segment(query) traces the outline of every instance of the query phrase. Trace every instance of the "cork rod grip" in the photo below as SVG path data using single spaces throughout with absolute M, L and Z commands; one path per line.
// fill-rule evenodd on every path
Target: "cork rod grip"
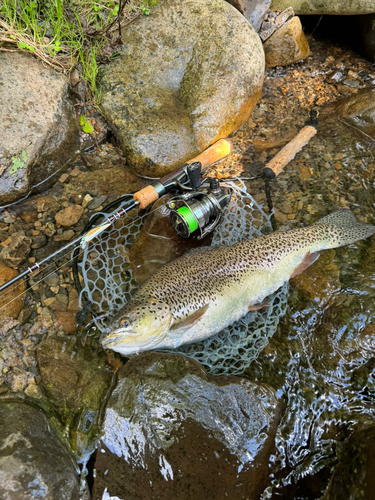
M 159 197 L 159 196 L 156 190 L 152 185 L 149 185 L 135 193 L 133 197 L 134 201 L 138 201 L 139 203 L 139 208 L 144 209 L 151 204 L 156 201 Z
M 208 166 L 222 159 L 230 154 L 232 150 L 232 142 L 226 139 L 221 139 L 193 159 L 186 162 L 188 164 L 199 161 L 202 166 L 202 170 Z M 133 199 L 139 203 L 139 208 L 144 209 L 159 198 L 158 192 L 156 190 L 152 185 L 149 185 L 134 194 Z M 168 181 L 175 176 L 178 171 L 182 171 L 182 167 L 180 167 L 160 179 L 160 182 L 163 183 Z
M 265 165 L 264 170 L 271 175 L 273 171 L 274 176 L 278 176 L 286 165 L 292 160 L 295 156 L 309 141 L 317 132 L 316 128 L 312 126 L 306 126 L 285 146 L 283 147 L 269 163 Z
M 187 163 L 200 162 L 202 166 L 202 170 L 210 165 L 211 165 L 224 158 L 230 154 L 232 150 L 232 142 L 227 139 L 221 139 L 215 143 L 196 157 L 193 159 L 188 161 Z

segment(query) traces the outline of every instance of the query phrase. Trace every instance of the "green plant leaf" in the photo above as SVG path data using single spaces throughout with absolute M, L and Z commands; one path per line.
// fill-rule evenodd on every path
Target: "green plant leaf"
M 25 151 L 22 151 L 21 155 L 23 160 L 26 162 L 27 162 L 27 155 Z
M 81 115 L 80 116 L 80 125 L 83 126 L 87 120 L 87 118 L 85 116 Z
M 87 120 L 87 121 L 83 127 L 83 131 L 86 133 L 87 133 L 91 134 L 94 130 L 94 129 L 91 123 Z

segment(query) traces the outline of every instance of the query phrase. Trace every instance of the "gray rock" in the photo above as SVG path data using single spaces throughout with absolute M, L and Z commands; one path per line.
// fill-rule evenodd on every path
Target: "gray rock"
M 0 403 L 0 498 L 6 500 L 79 500 L 79 484 L 77 468 L 68 452 L 58 438 L 44 414 L 39 410 L 23 403 L 14 402 L 10 403 Z
M 328 14 L 345 15 L 352 15 L 369 14 L 375 12 L 375 0 L 297 0 L 272 0 L 271 9 L 274 10 L 281 11 L 291 6 L 297 15 L 314 14 L 324 15 Z
M 128 26 L 122 37 L 124 43 L 119 57 L 101 70 L 103 95 L 101 107 L 107 120 L 112 127 L 131 166 L 137 173 L 151 177 L 158 177 L 172 170 L 185 161 L 192 158 L 217 140 L 226 136 L 243 125 L 248 119 L 260 95 L 264 74 L 264 55 L 260 40 L 255 31 L 239 12 L 223 0 L 188 0 L 162 0 L 154 7 L 150 17 L 140 16 Z
M 31 189 L 44 181 L 57 171 L 72 156 L 79 145 L 78 126 L 75 109 L 69 98 L 69 82 L 64 76 L 45 66 L 33 56 L 20 53 L 1 52 L 0 57 L 0 168 L 1 175 L 0 190 L 0 205 L 13 202 L 27 195 Z
M 274 440 L 281 407 L 271 388 L 242 378 L 209 376 L 197 362 L 176 354 L 145 353 L 130 360 L 119 372 L 118 383 L 109 400 L 105 414 L 102 440 L 99 446 L 95 464 L 96 476 L 93 489 L 93 498 L 100 498 L 107 487 L 109 495 L 129 500 L 158 498 L 183 500 L 208 498 L 223 499 L 258 498 L 269 480 L 268 458 L 274 447 Z
M 271 4 L 271 0 L 226 0 L 243 14 L 257 32 L 258 32 L 262 23 Z

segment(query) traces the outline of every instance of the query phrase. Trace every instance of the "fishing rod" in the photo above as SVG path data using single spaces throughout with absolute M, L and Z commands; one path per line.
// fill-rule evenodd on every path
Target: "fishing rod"
M 88 243 L 107 229 L 118 219 L 135 208 L 144 209 L 150 205 L 162 196 L 176 188 L 182 190 L 189 190 L 194 189 L 184 185 L 189 182 L 193 185 L 196 186 L 202 170 L 222 159 L 229 155 L 232 150 L 232 142 L 226 139 L 221 139 L 193 159 L 185 163 L 170 173 L 137 192 L 133 196 L 133 203 L 124 208 L 121 204 L 127 196 L 122 197 L 111 204 L 112 205 L 120 203 L 121 208 L 117 211 L 109 216 L 100 224 L 91 229 L 43 259 L 39 263 L 35 263 L 17 276 L 0 286 L 0 292 L 37 270 L 49 261 L 71 248 L 76 246 L 80 249 L 84 249 Z M 102 216 L 99 214 L 92 219 L 86 227 L 90 227 Z

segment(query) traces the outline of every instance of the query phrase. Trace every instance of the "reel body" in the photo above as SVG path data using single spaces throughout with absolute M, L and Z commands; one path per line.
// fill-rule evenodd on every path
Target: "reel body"
M 220 222 L 223 208 L 229 204 L 232 194 L 232 188 L 221 188 L 218 179 L 209 179 L 207 185 L 203 184 L 198 190 L 180 195 L 167 202 L 167 206 L 170 211 L 170 218 L 172 225 L 177 233 L 184 238 L 189 238 L 192 233 L 199 229 L 200 233 L 197 239 L 202 239 L 216 227 Z

